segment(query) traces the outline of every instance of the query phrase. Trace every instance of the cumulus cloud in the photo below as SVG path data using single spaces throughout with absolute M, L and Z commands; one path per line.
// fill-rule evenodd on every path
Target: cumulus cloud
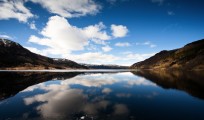
M 112 34 L 115 38 L 125 37 L 127 35 L 128 31 L 127 27 L 122 25 L 116 25 L 112 24 L 111 26 Z
M 34 17 L 34 16 L 30 11 L 29 9 L 24 6 L 24 1 L 22 0 L 4 0 L 0 2 L 0 19 L 6 19 L 4 20 L 12 19 L 16 19 L 21 22 L 27 22 L 28 19 Z
M 97 43 L 97 41 L 103 41 L 111 39 L 111 36 L 108 35 L 104 29 L 107 27 L 101 22 L 95 25 L 91 25 L 83 28 L 79 28 L 75 26 L 72 26 L 68 21 L 68 20 L 63 17 L 57 16 L 52 16 L 47 23 L 40 33 L 43 37 L 39 37 L 32 35 L 30 37 L 28 41 L 31 43 L 36 43 L 34 44 L 42 45 L 48 47 L 45 49 L 43 49 L 44 53 L 49 54 L 55 55 L 59 55 L 64 56 L 62 55 L 67 54 L 73 51 L 84 50 L 84 47 L 89 45 L 90 40 L 97 44 L 101 44 L 102 43 Z M 106 46 L 102 49 L 107 52 L 111 50 L 111 48 L 107 46 Z
M 60 2 L 56 0 L 29 0 L 35 3 L 39 4 L 46 9 L 51 13 L 52 13 L 65 17 L 69 18 L 76 17 L 85 16 L 89 14 L 93 15 L 99 12 L 101 6 L 97 4 L 92 0 L 60 0 Z
M 111 47 L 107 45 L 107 46 L 102 47 L 102 49 L 104 52 L 108 52 L 112 50 L 112 48 Z
M 115 44 L 115 46 L 122 47 L 126 47 L 130 46 L 130 43 L 126 42 L 121 43 L 123 42 L 119 42 Z
M 99 64 L 104 63 L 104 59 L 106 63 L 109 63 L 114 62 L 114 61 L 119 59 L 120 58 L 110 54 L 104 54 L 100 52 L 86 52 L 88 53 L 84 53 L 77 55 L 72 54 L 64 56 L 65 58 L 70 59 L 76 61 L 80 63 L 86 63 Z
M 83 16 L 90 15 L 94 15 L 98 13 L 101 8 L 101 6 L 93 1 L 94 0 L 61 0 L 60 2 L 56 0 L 1 0 L 0 3 L 0 19 L 6 19 L 4 20 L 12 19 L 16 19 L 20 21 L 21 22 L 27 22 L 29 18 L 36 16 L 31 13 L 31 12 L 24 4 L 29 1 L 34 3 L 39 4 L 44 8 L 48 10 L 51 13 L 59 15 L 63 17 L 70 18 Z M 34 24 L 32 23 L 33 24 L 29 24 L 31 29 L 36 29 Z
M 81 30 L 74 26 L 71 26 L 67 20 L 65 18 L 57 16 L 52 16 L 54 17 L 50 17 L 48 22 L 45 28 L 41 31 L 41 35 L 45 36 L 42 38 L 37 37 L 32 35 L 29 39 L 29 42 L 35 43 L 41 45 L 42 45 L 49 47 L 45 50 L 50 54 L 66 54 L 71 51 L 74 50 L 83 50 L 85 45 L 88 45 L 88 41 L 86 37 L 82 33 L 81 35 Z
M 35 35 L 31 35 L 29 38 L 28 42 L 42 46 L 44 46 L 40 49 L 24 46 L 31 51 L 39 54 L 44 55 L 50 56 L 55 55 L 65 58 L 73 60 L 77 62 L 84 63 L 95 63 L 100 64 L 104 63 L 104 58 L 106 63 L 112 63 L 117 60 L 119 60 L 120 57 L 115 56 L 110 54 L 105 54 L 101 52 L 97 51 L 98 52 L 87 52 L 79 54 L 73 54 L 73 51 L 81 51 L 85 49 L 90 50 L 97 50 L 95 45 L 100 44 L 105 45 L 101 48 L 104 52 L 108 52 L 112 50 L 112 49 L 108 44 L 106 41 L 110 40 L 114 38 L 113 36 L 109 36 L 106 31 L 106 27 L 101 21 L 97 24 L 88 26 L 83 28 L 79 28 L 75 26 L 72 26 L 68 21 L 68 20 L 63 17 L 57 16 L 53 16 L 51 17 L 50 17 L 45 27 L 39 32 L 42 37 L 39 37 Z M 91 46 L 93 47 L 90 49 L 88 48 Z
M 108 35 L 106 31 L 103 30 L 107 27 L 101 22 L 98 23 L 100 24 L 92 25 L 88 26 L 82 29 L 82 34 L 83 34 L 88 38 L 94 40 L 107 40 L 111 39 L 111 36 Z

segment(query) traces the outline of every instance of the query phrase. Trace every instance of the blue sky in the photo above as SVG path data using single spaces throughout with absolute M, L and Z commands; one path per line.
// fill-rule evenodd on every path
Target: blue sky
M 204 17 L 203 13 L 204 9 L 204 0 L 59 0 L 0 0 L 0 37 L 8 38 L 22 45 L 33 52 L 55 58 L 67 58 L 81 63 L 104 64 L 114 64 L 129 65 L 147 58 L 162 50 L 169 50 L 181 47 L 190 42 L 204 38 Z

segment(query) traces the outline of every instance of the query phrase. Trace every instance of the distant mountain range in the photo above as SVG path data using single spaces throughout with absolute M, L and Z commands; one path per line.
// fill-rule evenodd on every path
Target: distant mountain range
M 173 50 L 168 51 L 166 50 L 160 52 L 146 60 L 134 64 L 129 68 L 134 69 L 178 69 L 193 70 L 197 70 L 204 69 L 204 39 L 202 39 L 188 44 L 181 48 Z
M 15 42 L 5 39 L 0 38 L 0 69 L 17 69 L 15 70 L 24 69 L 87 69 L 87 67 L 79 64 L 73 61 L 65 59 L 55 59 L 47 57 L 30 52 L 29 50 L 23 47 L 19 44 Z
M 102 65 L 88 64 L 80 64 L 86 66 L 91 69 L 127 69 L 130 67 L 128 66 L 114 65 Z

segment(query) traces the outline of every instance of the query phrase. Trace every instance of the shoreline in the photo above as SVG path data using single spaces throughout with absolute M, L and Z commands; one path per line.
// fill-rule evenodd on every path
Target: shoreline
M 36 70 L 28 69 L 24 69 L 26 70 L 0 70 L 0 72 L 125 72 L 134 71 L 138 71 L 135 69 L 51 69 L 53 70 L 48 69 Z

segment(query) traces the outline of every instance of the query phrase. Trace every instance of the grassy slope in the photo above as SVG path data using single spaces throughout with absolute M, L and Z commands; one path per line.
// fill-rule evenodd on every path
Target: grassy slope
M 131 68 L 148 69 L 166 69 L 171 68 L 188 69 L 190 70 L 195 69 L 204 69 L 204 39 L 202 40 L 196 41 L 192 43 L 188 44 L 183 47 L 182 48 L 169 51 L 162 51 L 151 57 L 141 62 L 136 63 L 131 66 Z

